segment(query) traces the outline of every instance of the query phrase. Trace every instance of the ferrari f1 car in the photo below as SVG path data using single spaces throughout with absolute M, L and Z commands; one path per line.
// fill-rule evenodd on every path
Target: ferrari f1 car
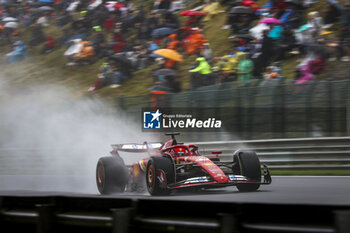
M 271 178 L 268 167 L 265 165 L 261 166 L 258 156 L 255 152 L 238 150 L 234 152 L 231 161 L 220 161 L 219 155 L 222 151 L 212 151 L 213 156 L 209 157 L 201 156 L 198 151 L 198 145 L 178 143 L 175 137 L 179 133 L 168 133 L 172 138 L 163 144 L 159 143 L 127 144 L 121 144 L 113 145 L 112 156 L 104 157 L 100 158 L 97 164 L 96 173 L 97 188 L 101 194 L 110 194 L 118 192 L 131 191 L 144 191 L 146 188 L 151 195 L 166 195 L 170 194 L 172 190 L 187 189 L 192 189 L 196 190 L 222 187 L 229 186 L 236 186 L 239 191 L 255 191 L 262 185 L 271 184 Z M 125 166 L 123 159 L 119 155 L 120 151 L 137 153 L 139 152 L 149 154 L 146 158 L 135 163 L 130 166 Z

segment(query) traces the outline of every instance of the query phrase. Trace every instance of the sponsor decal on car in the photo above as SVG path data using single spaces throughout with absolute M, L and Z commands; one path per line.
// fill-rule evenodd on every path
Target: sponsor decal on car
M 143 172 L 144 171 L 146 170 L 146 166 L 143 160 L 142 160 L 140 161 L 139 162 L 139 166 Z
M 229 175 L 228 177 L 230 181 L 246 181 L 247 180 L 244 176 L 238 175 Z
M 202 177 L 196 177 L 187 179 L 184 183 L 185 184 L 195 183 L 199 183 L 208 182 L 208 177 L 204 176 Z
M 208 163 L 204 163 L 204 165 L 209 166 L 213 166 L 214 164 L 210 162 Z

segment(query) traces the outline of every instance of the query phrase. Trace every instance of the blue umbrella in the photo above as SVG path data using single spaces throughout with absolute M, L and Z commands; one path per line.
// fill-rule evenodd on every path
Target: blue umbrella
M 152 37 L 157 37 L 166 36 L 174 33 L 174 29 L 165 27 L 162 28 L 154 29 L 152 33 Z
M 48 3 L 52 3 L 55 1 L 53 0 L 40 0 L 37 2 Z

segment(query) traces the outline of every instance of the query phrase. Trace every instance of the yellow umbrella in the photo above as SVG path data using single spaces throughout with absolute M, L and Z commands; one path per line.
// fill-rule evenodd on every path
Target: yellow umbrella
M 164 57 L 175 61 L 182 62 L 183 60 L 182 56 L 177 51 L 170 49 L 160 49 L 153 51 L 153 53 Z
M 323 30 L 322 31 L 320 35 L 322 36 L 327 35 L 333 33 L 331 31 Z

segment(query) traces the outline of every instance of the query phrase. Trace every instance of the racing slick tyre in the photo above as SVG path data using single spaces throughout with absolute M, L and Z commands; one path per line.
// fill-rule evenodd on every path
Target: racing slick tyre
M 148 192 L 152 195 L 158 196 L 161 195 L 167 195 L 170 193 L 170 189 L 168 188 L 168 184 L 174 183 L 175 179 L 175 173 L 174 166 L 171 159 L 166 157 L 158 156 L 160 157 L 151 157 L 148 162 L 147 164 L 146 171 L 146 184 Z
M 98 161 L 96 171 L 96 177 L 97 187 L 99 192 L 104 195 L 106 194 L 110 194 L 124 192 L 126 186 L 128 182 L 129 177 L 129 173 L 127 168 L 122 158 L 113 156 L 106 157 L 101 157 Z
M 233 168 L 234 175 L 235 174 L 240 174 L 248 178 L 253 181 L 260 182 L 261 182 L 261 168 L 260 161 L 256 153 L 252 151 L 243 151 L 236 154 L 234 154 L 234 160 L 235 164 Z M 243 183 L 236 186 L 239 191 L 247 192 L 250 191 L 256 191 L 260 186 L 260 184 Z

